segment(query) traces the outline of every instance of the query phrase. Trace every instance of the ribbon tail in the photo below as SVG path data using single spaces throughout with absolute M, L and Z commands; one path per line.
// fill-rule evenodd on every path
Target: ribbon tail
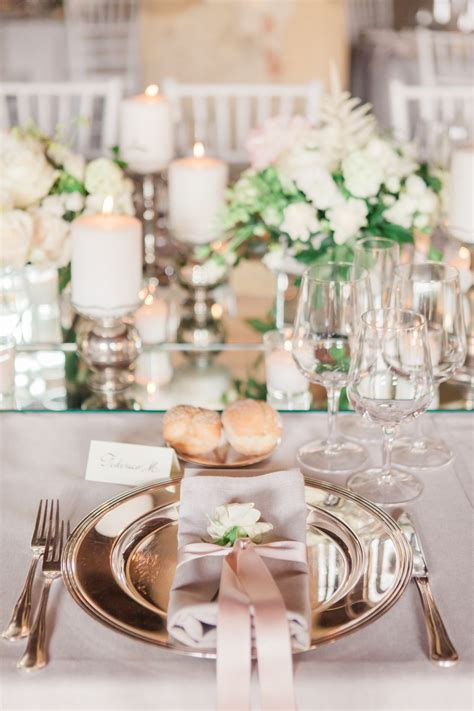
M 296 708 L 293 681 L 293 671 L 290 634 L 286 607 L 279 589 L 266 565 L 251 545 L 238 553 L 238 577 L 254 608 L 259 678 L 263 711 L 292 711 Z
M 249 601 L 246 594 L 243 590 L 232 564 L 235 560 L 235 554 L 233 553 L 224 559 L 221 576 L 218 603 L 217 645 L 217 707 L 219 711 L 244 711 L 250 707 L 251 664 L 251 619 Z

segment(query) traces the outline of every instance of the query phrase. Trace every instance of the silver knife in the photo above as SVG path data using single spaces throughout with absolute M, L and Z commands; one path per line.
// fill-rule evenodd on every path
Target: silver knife
M 436 604 L 433 598 L 429 582 L 426 561 L 421 545 L 412 521 L 405 511 L 398 517 L 397 521 L 413 551 L 413 567 L 412 576 L 417 586 L 421 598 L 428 635 L 430 659 L 441 666 L 450 666 L 458 662 L 458 655 L 455 648 L 450 639 Z

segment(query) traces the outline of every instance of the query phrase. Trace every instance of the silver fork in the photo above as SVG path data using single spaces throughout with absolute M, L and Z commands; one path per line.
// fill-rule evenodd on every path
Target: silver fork
M 42 570 L 44 581 L 38 610 L 29 636 L 24 654 L 17 664 L 17 668 L 27 671 L 43 668 L 47 663 L 46 636 L 46 614 L 50 588 L 54 580 L 61 577 L 61 558 L 64 545 L 64 520 L 59 526 L 59 519 L 57 519 L 53 531 L 53 526 L 49 527 L 43 559 Z M 67 537 L 69 537 L 69 521 L 67 527 Z
M 59 501 L 40 500 L 30 546 L 33 552 L 33 556 L 30 566 L 23 588 L 15 605 L 7 628 L 2 632 L 2 637 L 9 640 L 14 641 L 27 636 L 30 630 L 30 625 L 32 590 L 33 582 L 38 561 L 43 554 L 46 545 L 47 525 L 51 526 L 53 518 L 59 519 Z

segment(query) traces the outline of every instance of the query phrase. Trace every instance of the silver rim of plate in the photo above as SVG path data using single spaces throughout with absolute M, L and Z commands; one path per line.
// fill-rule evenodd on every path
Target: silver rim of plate
M 176 479 L 135 489 L 107 501 L 88 515 L 71 534 L 63 553 L 63 573 L 65 585 L 76 602 L 91 615 L 102 623 L 118 631 L 173 652 L 199 657 L 215 658 L 215 650 L 197 650 L 169 640 L 166 628 L 166 613 L 169 591 L 175 573 L 180 480 Z M 310 649 L 345 636 L 377 619 L 399 599 L 411 577 L 412 553 L 403 533 L 391 517 L 372 503 L 342 488 L 326 482 L 305 479 L 305 493 L 308 510 L 307 540 L 311 585 L 312 629 Z

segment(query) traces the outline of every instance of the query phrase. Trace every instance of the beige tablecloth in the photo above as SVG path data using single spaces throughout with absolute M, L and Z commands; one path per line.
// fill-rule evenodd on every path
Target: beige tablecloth
M 425 630 L 417 591 L 411 583 L 400 601 L 378 621 L 353 635 L 299 657 L 296 662 L 296 686 L 299 711 L 359 710 L 363 711 L 441 709 L 448 711 L 472 709 L 472 506 L 474 500 L 472 490 L 474 415 L 470 413 L 438 413 L 424 416 L 425 431 L 440 433 L 456 451 L 456 461 L 444 469 L 419 474 L 425 485 L 423 496 L 410 507 L 423 539 L 431 574 L 433 591 L 462 661 L 450 670 L 437 667 L 427 659 Z M 215 670 L 213 661 L 180 657 L 128 638 L 104 627 L 80 610 L 59 584 L 52 590 L 50 655 L 51 663 L 45 670 L 26 677 L 15 670 L 15 661 L 22 653 L 22 644 L 0 641 L 0 709 L 108 709 L 210 710 L 214 708 Z M 83 481 L 90 438 L 152 444 L 161 443 L 161 415 L 152 413 L 4 413 L 0 415 L 1 457 L 1 547 L 0 574 L 1 624 L 4 628 L 29 562 L 28 542 L 39 497 L 59 496 L 63 513 L 75 523 L 100 503 L 120 492 L 124 487 Z M 269 471 L 293 466 L 296 447 L 325 431 L 325 415 L 318 413 L 284 414 L 285 435 L 280 449 L 259 471 Z M 335 482 L 343 485 L 345 477 L 333 476 Z

